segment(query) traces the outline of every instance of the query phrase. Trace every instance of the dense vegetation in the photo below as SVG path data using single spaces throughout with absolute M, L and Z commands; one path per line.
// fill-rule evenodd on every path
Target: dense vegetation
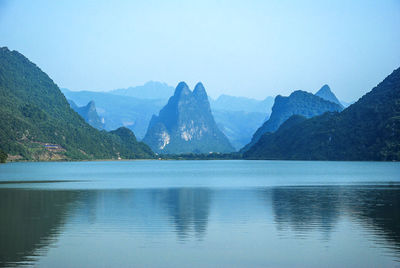
M 148 156 L 152 156 L 154 154 L 153 153 L 149 146 L 148 146 L 142 142 L 138 142 L 133 132 L 127 128 L 123 127 L 121 127 L 116 130 L 110 132 L 110 134 L 112 134 L 119 137 L 119 138 L 121 142 L 124 146 L 120 149 L 119 154 L 120 154 L 126 158 L 132 159 L 141 158 L 148 158 Z
M 400 160 L 400 68 L 396 70 L 370 92 L 365 95 L 358 101 L 340 113 L 329 113 L 309 119 L 292 118 L 276 132 L 264 134 L 261 139 L 244 154 L 245 159 L 294 159 L 329 160 Z
M 241 150 L 242 152 L 246 151 L 259 140 L 264 133 L 276 131 L 283 122 L 293 115 L 301 115 L 307 118 L 310 118 L 324 113 L 330 111 L 342 111 L 342 106 L 326 100 L 307 92 L 298 90 L 293 92 L 290 96 L 284 97 L 279 95 L 275 98 L 275 102 L 272 108 L 272 112 L 269 118 L 254 134 L 250 143 Z
M 0 163 L 5 163 L 7 159 L 8 155 L 4 152 L 0 150 Z
M 130 150 L 126 150 L 125 138 L 117 133 L 108 133 L 104 131 L 99 131 L 89 125 L 75 112 L 71 109 L 67 101 L 55 83 L 33 63 L 16 51 L 11 51 L 6 48 L 0 48 L 0 149 L 9 155 L 10 160 L 18 159 L 35 160 L 84 159 L 110 159 L 119 157 L 124 158 L 140 157 L 149 158 L 154 156 L 146 145 L 136 142 L 136 147 L 133 140 L 128 141 Z
M 154 116 L 150 122 L 147 132 L 143 140 L 146 143 L 157 153 L 169 154 L 198 153 L 221 152 L 225 153 L 235 151 L 227 138 L 218 128 L 212 115 L 207 94 L 202 84 L 198 83 L 193 91 L 182 81 L 177 87 L 174 94 L 169 100 L 166 106 L 161 109 L 158 116 Z

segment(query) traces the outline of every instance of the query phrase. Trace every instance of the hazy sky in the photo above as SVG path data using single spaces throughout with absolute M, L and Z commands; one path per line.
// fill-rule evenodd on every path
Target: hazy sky
M 159 0 L 135 1 L 104 1 L 0 0 L 0 45 L 21 52 L 48 74 L 59 86 L 75 90 L 107 90 L 139 85 L 151 80 L 162 81 L 174 86 L 184 79 L 192 88 L 197 81 L 202 81 L 210 95 L 215 97 L 223 93 L 233 95 L 253 97 L 260 99 L 275 94 L 289 95 L 292 90 L 300 89 L 314 92 L 325 83 L 329 84 L 339 98 L 346 101 L 355 100 L 368 91 L 400 65 L 400 0 L 318 1 L 250 1 L 207 1 L 163 1 Z

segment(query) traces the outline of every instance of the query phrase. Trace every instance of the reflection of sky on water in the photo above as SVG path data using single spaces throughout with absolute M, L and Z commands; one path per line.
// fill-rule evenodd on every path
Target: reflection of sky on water
M 59 263 L 68 268 L 75 265 L 94 266 L 104 264 L 122 266 L 133 264 L 144 266 L 151 264 L 172 267 L 194 261 L 193 266 L 253 266 L 278 265 L 289 266 L 301 262 L 308 266 L 319 266 L 322 261 L 337 266 L 372 265 L 389 266 L 399 260 L 400 252 L 399 201 L 400 187 L 395 187 L 369 186 L 281 187 L 242 189 L 179 188 L 125 190 L 71 190 L 67 191 L 0 189 L 0 264 L 5 266 L 15 263 L 33 262 L 40 266 L 50 266 Z
M 335 185 L 370 184 L 375 185 L 391 181 L 400 184 L 400 163 L 384 162 L 322 162 L 300 161 L 224 161 L 131 161 L 87 162 L 54 162 L 24 163 L 11 163 L 4 165 L 0 165 L 0 188 L 9 188 L 66 189 L 85 190 L 83 189 L 105 190 L 114 189 L 195 188 L 199 187 L 206 188 L 254 188 L 280 186 L 318 185 Z M 2 184 L 2 182 L 19 181 L 72 181 L 74 182 L 17 184 Z

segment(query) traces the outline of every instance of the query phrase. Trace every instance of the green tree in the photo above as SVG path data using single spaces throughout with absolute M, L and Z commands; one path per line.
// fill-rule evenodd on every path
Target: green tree
M 5 163 L 7 159 L 8 155 L 4 152 L 0 150 L 0 163 Z

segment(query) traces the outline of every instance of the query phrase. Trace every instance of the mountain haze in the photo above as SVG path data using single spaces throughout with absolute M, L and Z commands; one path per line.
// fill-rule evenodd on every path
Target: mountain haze
M 150 81 L 141 86 L 130 87 L 125 89 L 116 89 L 108 92 L 114 94 L 124 96 L 134 97 L 140 99 L 161 99 L 166 101 L 174 92 L 174 88 L 165 83 L 154 81 Z
M 236 150 L 240 150 L 244 146 L 250 142 L 253 134 L 264 122 L 270 115 L 274 99 L 273 97 L 268 97 L 263 100 L 258 100 L 244 97 L 240 97 L 225 95 L 221 95 L 216 100 L 210 99 L 211 109 L 215 120 L 219 128 L 227 137 Z
M 257 112 L 265 114 L 270 113 L 274 102 L 274 97 L 267 97 L 263 100 L 259 100 L 243 97 L 232 96 L 223 94 L 219 96 L 216 100 L 210 99 L 211 110 L 237 111 L 252 112 Z
M 235 111 L 219 110 L 212 110 L 212 113 L 219 129 L 225 134 L 236 151 L 240 150 L 244 146 L 250 142 L 253 135 L 260 125 L 262 125 L 269 114 L 258 112 Z
M 202 84 L 198 83 L 193 91 L 190 90 L 186 83 L 180 82 L 176 88 L 173 96 L 168 101 L 167 105 L 161 109 L 158 116 L 154 115 L 150 122 L 147 132 L 143 140 L 146 143 L 156 152 L 161 153 L 198 153 L 221 152 L 231 152 L 235 150 L 231 145 L 226 137 L 218 128 L 212 115 L 207 94 Z
M 71 91 L 67 89 L 61 89 L 65 96 L 74 102 L 79 106 L 83 106 L 93 100 L 96 104 L 97 112 L 104 122 L 104 130 L 112 130 L 122 126 L 126 127 L 132 130 L 139 139 L 143 139 L 146 133 L 148 126 L 153 114 L 157 114 L 160 110 L 167 102 L 169 97 L 172 95 L 175 89 L 164 83 L 151 81 L 142 86 L 131 87 L 126 89 L 119 89 L 106 92 L 80 91 Z M 209 98 L 212 113 L 219 128 L 227 137 L 232 145 L 238 150 L 248 143 L 249 143 L 253 134 L 257 129 L 269 116 L 273 102 L 273 97 L 268 97 L 263 100 L 259 100 L 243 97 L 238 97 L 226 95 L 222 95 L 215 100 Z
M 143 138 L 147 130 L 149 122 L 151 119 L 153 114 L 155 114 L 166 104 L 167 100 L 155 99 L 139 99 L 134 97 L 117 95 L 106 92 L 78 91 L 71 91 L 66 89 L 62 89 L 65 96 L 69 99 L 74 101 L 77 105 L 82 106 L 93 100 L 96 104 L 96 109 L 100 117 L 104 118 L 104 129 L 110 131 L 123 126 L 132 130 L 139 139 Z

